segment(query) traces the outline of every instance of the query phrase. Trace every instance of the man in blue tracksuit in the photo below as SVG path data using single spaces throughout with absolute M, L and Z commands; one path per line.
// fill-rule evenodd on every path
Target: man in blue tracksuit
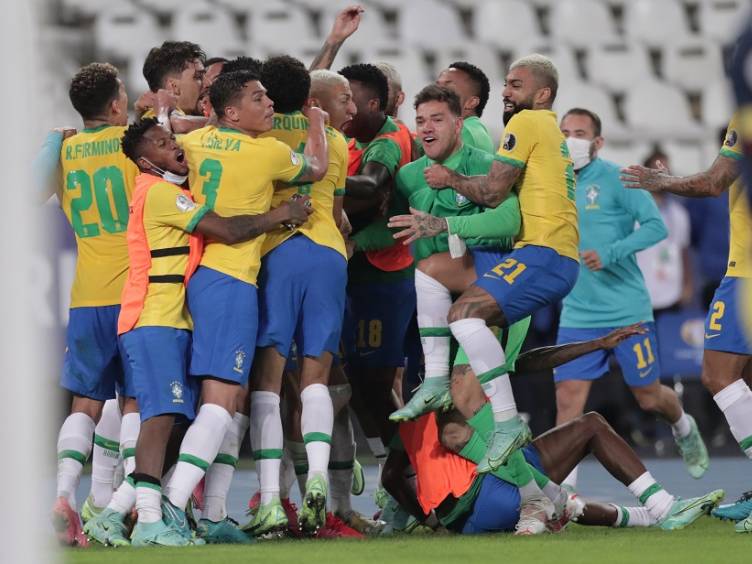
M 560 366 L 554 371 L 557 401 L 557 426 L 582 415 L 592 381 L 609 372 L 609 354 L 614 355 L 629 386 L 642 409 L 655 413 L 671 424 L 674 436 L 690 473 L 695 478 L 702 476 L 708 465 L 708 455 L 694 419 L 685 413 L 675 391 L 660 383 L 660 370 L 650 297 L 635 258 L 635 253 L 655 244 L 667 236 L 667 231 L 654 200 L 647 191 L 625 189 L 620 180 L 620 166 L 597 157 L 598 150 L 603 146 L 600 118 L 587 109 L 575 108 L 565 114 L 560 125 L 567 142 L 577 176 L 576 199 L 580 237 L 580 272 L 576 285 L 563 302 L 557 344 L 588 340 L 604 335 L 615 328 L 642 321 L 647 332 L 626 340 L 612 351 L 597 351 Z M 574 487 L 576 483 L 576 468 L 565 482 Z

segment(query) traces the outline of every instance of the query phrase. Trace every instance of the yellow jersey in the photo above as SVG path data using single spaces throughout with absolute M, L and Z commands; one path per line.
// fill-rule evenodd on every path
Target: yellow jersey
M 729 248 L 729 261 L 726 276 L 752 278 L 752 267 L 749 254 L 752 250 L 752 217 L 748 200 L 741 177 L 731 185 L 729 192 L 730 237 Z M 737 112 L 729 124 L 720 155 L 738 161 L 744 157 L 741 143 L 739 117 Z
M 128 255 L 126 237 L 130 203 L 138 168 L 121 152 L 121 140 L 126 127 L 104 125 L 97 128 L 85 129 L 64 141 L 61 150 L 62 183 L 61 206 L 75 233 L 77 248 L 76 272 L 71 292 L 71 308 L 118 305 L 128 269 Z
M 271 138 L 254 138 L 237 130 L 210 125 L 184 135 L 180 141 L 185 152 L 189 168 L 190 189 L 197 203 L 206 205 L 221 216 L 228 217 L 245 214 L 257 215 L 268 212 L 271 205 L 275 180 L 294 182 L 305 170 L 305 157 L 278 140 Z M 250 240 L 232 245 L 207 240 L 201 265 L 254 285 L 260 267 L 261 249 L 264 239 L 263 235 Z
M 496 158 L 504 163 L 523 169 L 515 187 L 519 197 L 522 225 L 515 248 L 533 245 L 548 247 L 560 254 L 578 261 L 578 245 L 579 239 L 575 198 L 575 175 L 565 139 L 558 126 L 556 114 L 549 110 L 523 110 L 513 116 L 505 128 L 504 135 Z
M 310 196 L 313 212 L 305 223 L 293 231 L 283 227 L 268 233 L 262 248 L 262 256 L 271 251 L 295 233 L 302 233 L 317 244 L 334 249 L 347 258 L 344 240 L 336 225 L 333 215 L 334 198 L 343 196 L 347 176 L 348 146 L 344 136 L 333 128 L 327 127 L 326 132 L 328 147 L 328 166 L 325 178 L 318 182 L 294 185 L 283 183 L 277 183 L 272 202 L 272 208 L 289 199 L 296 193 Z M 301 154 L 304 150 L 308 135 L 309 120 L 300 111 L 288 114 L 275 114 L 273 129 L 261 136 L 276 138 Z

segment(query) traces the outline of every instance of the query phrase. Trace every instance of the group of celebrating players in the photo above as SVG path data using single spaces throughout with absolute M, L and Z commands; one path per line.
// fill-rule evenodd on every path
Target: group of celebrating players
M 287 536 L 362 536 L 419 525 L 465 533 L 515 530 L 517 535 L 560 531 L 571 520 L 585 525 L 684 527 L 709 512 L 738 522 L 736 531 L 752 531 L 752 500 L 719 507 L 721 489 L 690 500 L 675 498 L 656 482 L 627 443 L 596 413 L 582 414 L 591 382 L 607 372 L 613 354 L 640 406 L 668 421 L 691 476 L 699 479 L 708 467 L 708 454 L 693 418 L 685 413 L 675 391 L 661 384 L 650 298 L 633 254 L 667 237 L 650 190 L 689 196 L 715 196 L 730 187 L 731 240 L 728 272 L 716 293 L 706 324 L 703 378 L 746 456 L 752 457 L 752 392 L 745 381 L 752 347 L 741 326 L 736 288 L 750 275 L 750 209 L 737 179 L 741 145 L 733 118 L 720 154 L 708 171 L 684 178 L 637 166 L 623 169 L 597 156 L 603 144 L 600 118 L 587 108 L 571 108 L 558 123 L 552 108 L 559 87 L 556 67 L 542 55 L 525 56 L 510 65 L 502 95 L 505 130 L 498 152 L 480 119 L 490 93 L 486 74 L 468 62 L 453 62 L 415 96 L 415 132 L 395 117 L 404 98 L 397 69 L 385 64 L 355 64 L 330 72 L 339 47 L 357 29 L 363 8 L 355 6 L 342 10 L 310 71 L 294 57 L 208 59 L 197 44 L 172 40 L 150 50 L 142 68 L 150 89 L 134 106 L 139 118 L 128 126 L 128 97 L 115 66 L 88 63 L 71 79 L 70 98 L 85 128 L 51 132 L 34 166 L 49 196 L 55 191 L 75 233 L 79 257 L 72 291 L 62 386 L 73 394 L 72 407 L 59 432 L 57 492 L 52 519 L 60 540 L 67 545 L 195 545 Z M 509 373 L 554 368 L 560 425 L 534 440 L 515 404 Z M 586 502 L 574 493 L 577 463 L 590 453 L 640 501 L 635 507 Z M 381 469 L 383 508 L 379 521 L 353 511 L 349 496 L 363 492 L 363 473 L 356 459 L 351 408 Z M 227 516 L 226 501 L 242 442 L 248 429 L 260 487 L 249 503 L 252 518 L 242 529 Z M 557 345 L 520 354 L 532 312 L 564 300 Z M 78 515 L 75 495 L 83 467 L 93 450 L 92 488 Z M 303 501 L 298 513 L 288 499 L 297 476 Z

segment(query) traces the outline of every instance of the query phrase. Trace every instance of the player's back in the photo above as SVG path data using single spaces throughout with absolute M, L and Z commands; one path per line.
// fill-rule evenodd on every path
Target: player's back
M 71 293 L 71 307 L 87 307 L 115 305 L 119 303 L 128 268 L 128 254 L 126 240 L 126 231 L 129 214 L 129 206 L 138 169 L 121 151 L 121 139 L 126 127 L 105 125 L 92 129 L 85 129 L 64 141 L 61 152 L 62 180 L 61 206 L 75 232 L 78 253 L 75 278 Z

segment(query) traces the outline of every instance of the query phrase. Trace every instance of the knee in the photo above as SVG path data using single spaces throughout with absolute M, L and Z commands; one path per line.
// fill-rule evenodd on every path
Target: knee
M 454 422 L 450 422 L 443 425 L 440 429 L 440 443 L 448 450 L 458 453 L 463 449 L 468 442 L 472 433 L 471 428 L 467 425 Z
M 591 434 L 595 434 L 610 426 L 609 425 L 605 418 L 600 414 L 594 411 L 591 411 L 581 416 L 581 420 L 583 425 Z
M 642 410 L 648 412 L 654 412 L 658 409 L 660 402 L 659 396 L 660 392 L 659 390 L 646 391 L 634 391 L 635 398 Z
M 447 319 L 450 324 L 457 321 L 463 320 L 468 318 L 469 308 L 469 303 L 464 301 L 461 297 L 455 301 L 450 308 L 448 314 Z

